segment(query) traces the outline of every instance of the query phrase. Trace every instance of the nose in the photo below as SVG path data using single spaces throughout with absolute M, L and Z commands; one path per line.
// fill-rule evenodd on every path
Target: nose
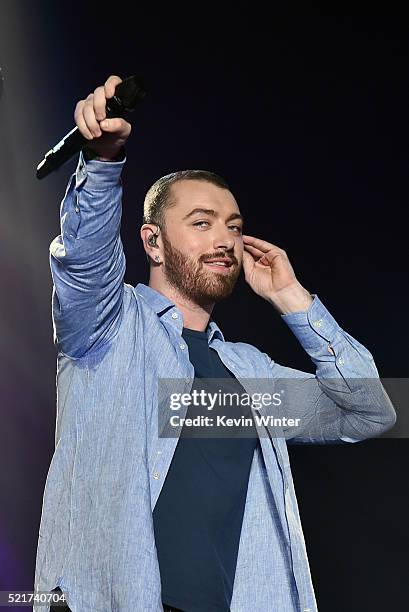
M 216 251 L 222 249 L 226 251 L 230 251 L 234 249 L 235 242 L 234 237 L 228 229 L 220 230 L 214 240 L 213 245 Z

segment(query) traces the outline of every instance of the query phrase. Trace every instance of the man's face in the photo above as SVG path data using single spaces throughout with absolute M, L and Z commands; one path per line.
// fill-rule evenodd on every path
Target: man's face
M 180 180 L 171 186 L 171 197 L 176 204 L 165 210 L 166 230 L 162 235 L 164 246 L 164 273 L 167 281 L 183 295 L 198 304 L 205 305 L 216 302 L 230 295 L 237 281 L 242 264 L 243 255 L 242 220 L 237 203 L 231 192 L 208 182 L 192 180 Z

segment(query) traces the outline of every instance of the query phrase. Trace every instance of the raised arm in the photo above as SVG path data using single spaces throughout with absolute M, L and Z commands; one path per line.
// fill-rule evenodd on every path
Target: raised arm
M 111 339 L 117 331 L 120 323 L 122 306 L 125 259 L 120 236 L 122 188 L 120 175 L 125 162 L 124 145 L 131 131 L 131 125 L 121 118 L 105 120 L 106 100 L 113 96 L 117 84 L 122 81 L 118 76 L 110 76 L 103 86 L 98 87 L 85 99 L 77 103 L 74 116 L 77 127 L 89 142 L 85 150 L 81 153 L 76 173 L 71 176 L 61 207 L 61 234 L 54 239 L 50 246 L 50 264 L 53 281 L 52 310 L 54 330 L 54 341 L 60 351 L 72 358 L 77 359 Z

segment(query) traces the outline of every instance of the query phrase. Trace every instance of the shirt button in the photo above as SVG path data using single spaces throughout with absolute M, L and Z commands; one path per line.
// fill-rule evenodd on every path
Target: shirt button
M 79 213 L 79 208 L 76 204 L 75 208 L 75 212 L 78 213 Z
M 192 382 L 190 378 L 186 378 L 185 381 L 188 385 L 189 384 Z
M 314 320 L 313 324 L 315 327 L 320 328 L 322 325 L 322 319 L 320 319 L 315 321 Z
M 344 360 L 341 356 L 338 360 L 338 364 L 341 365 L 345 364 L 344 363 Z
M 178 319 L 178 314 L 175 312 L 173 312 L 171 316 L 173 319 Z
M 153 478 L 155 479 L 159 479 L 159 474 L 160 473 L 156 472 L 153 474 Z
M 178 345 L 180 346 L 180 349 L 184 350 L 186 347 L 186 345 L 182 343 L 183 344 Z

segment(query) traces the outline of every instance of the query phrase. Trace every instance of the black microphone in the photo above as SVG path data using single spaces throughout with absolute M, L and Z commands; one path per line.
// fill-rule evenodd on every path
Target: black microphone
M 58 168 L 90 142 L 80 132 L 76 126 L 59 142 L 49 151 L 46 154 L 44 158 L 37 167 L 36 178 L 41 179 Z M 125 79 L 116 86 L 114 96 L 107 101 L 106 108 L 106 117 L 110 118 L 123 117 L 126 111 L 132 112 L 138 103 L 145 97 L 146 93 L 141 78 L 132 76 Z

